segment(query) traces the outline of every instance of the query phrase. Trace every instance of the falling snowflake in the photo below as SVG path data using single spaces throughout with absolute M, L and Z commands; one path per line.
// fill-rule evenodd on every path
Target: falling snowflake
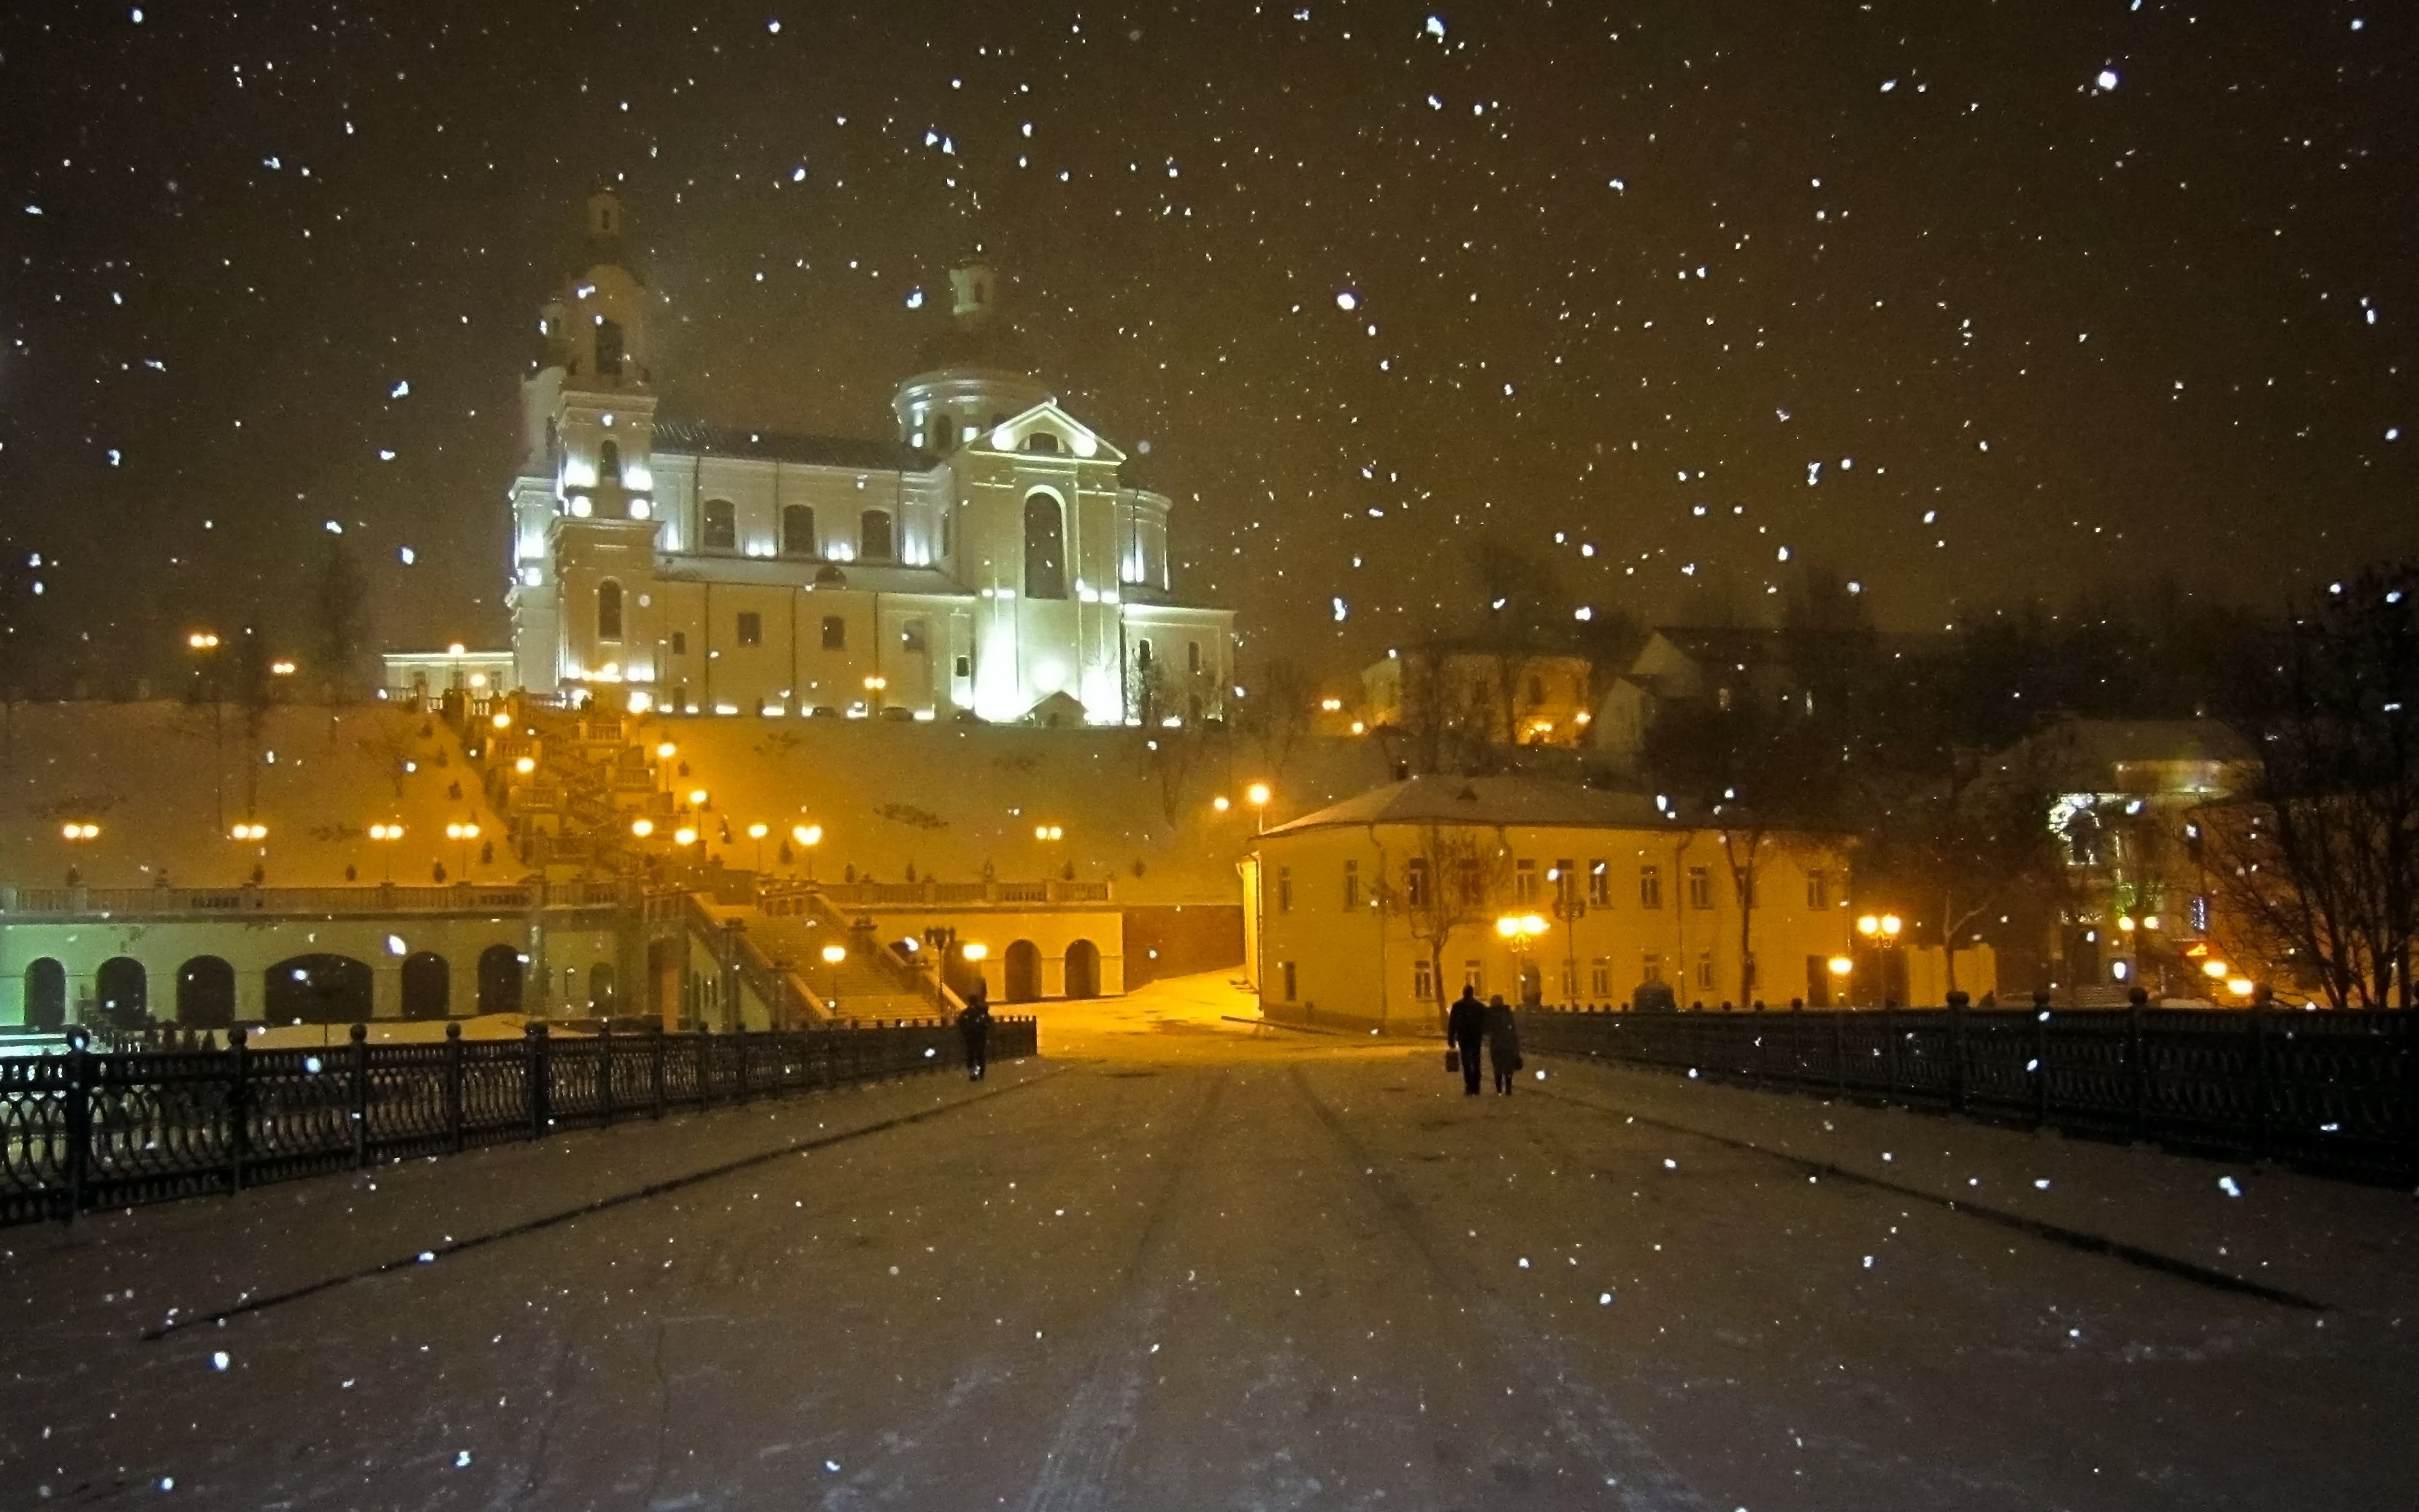
M 1357 293 L 1349 289 L 1339 292 L 1335 297 L 1335 303 L 1340 310 L 1350 312 L 1357 309 L 1360 301 Z

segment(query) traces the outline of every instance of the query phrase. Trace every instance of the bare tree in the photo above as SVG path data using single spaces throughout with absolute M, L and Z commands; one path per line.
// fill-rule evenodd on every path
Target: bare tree
M 2335 1007 L 2411 1007 L 2413 938 L 2419 932 L 2419 564 L 2365 572 L 2283 627 L 2264 663 L 2245 721 L 2261 763 L 2248 794 L 2201 810 L 2199 841 L 2227 934 L 2270 975 L 2315 990 Z
M 312 603 L 313 652 L 324 702 L 331 706 L 348 702 L 354 689 L 357 665 L 368 638 L 362 578 L 347 544 L 342 535 L 330 535 Z
M 1281 779 L 1292 752 L 1310 729 L 1314 685 L 1298 661 L 1278 656 L 1264 663 L 1243 705 L 1241 722 L 1257 744 L 1270 779 Z
M 1508 853 L 1498 838 L 1482 827 L 1428 823 L 1418 826 L 1410 848 L 1400 863 L 1400 874 L 1379 878 L 1378 892 L 1384 910 L 1404 920 L 1412 938 L 1426 951 L 1429 980 L 1441 1032 L 1448 1009 L 1443 962 L 1452 940 L 1464 930 L 1484 926 L 1492 918 L 1495 902 L 1504 894 L 1508 879 Z

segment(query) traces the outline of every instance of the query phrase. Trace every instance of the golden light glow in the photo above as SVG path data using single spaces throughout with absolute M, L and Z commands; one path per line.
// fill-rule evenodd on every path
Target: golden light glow
M 698 838 L 698 831 L 691 827 L 684 826 L 675 831 L 673 838 L 676 844 L 685 847 L 695 843 Z
M 2232 974 L 2228 963 L 2213 958 L 2204 962 L 2201 968 L 2205 977 L 2214 980 L 2221 980 Z
M 823 947 L 821 953 L 822 958 L 826 964 L 837 964 L 845 960 L 847 953 L 845 948 L 836 945 Z
M 1902 933 L 1903 921 L 1900 917 L 1893 914 L 1885 914 L 1881 918 L 1880 923 L 1883 935 L 1889 938 L 1895 938 Z
M 1525 944 L 1547 933 L 1549 927 L 1548 920 L 1542 916 L 1533 913 L 1520 916 L 1502 916 L 1496 921 L 1497 933 L 1506 940 Z
M 474 823 L 450 823 L 446 829 L 447 838 L 461 841 L 465 841 L 477 838 L 480 833 L 480 826 Z
M 493 728 L 501 731 L 510 729 L 513 722 L 511 715 L 506 712 L 500 711 L 491 716 L 490 723 Z
M 2142 927 L 2147 930 L 2155 931 L 2160 930 L 2161 924 L 2159 916 L 2154 915 L 2144 918 L 2141 921 Z
M 255 841 L 265 839 L 268 832 L 267 826 L 263 824 L 255 823 L 242 823 L 231 827 L 230 838 L 239 841 Z
M 644 840 L 654 834 L 655 826 L 651 820 L 641 818 L 633 822 L 630 827 L 634 837 Z
M 399 841 L 405 833 L 404 826 L 398 824 L 372 824 L 367 832 L 370 839 L 380 841 Z
M 668 760 L 676 755 L 677 748 L 673 742 L 666 741 L 659 744 L 655 748 L 655 755 L 660 760 Z
M 793 827 L 792 836 L 799 844 L 810 847 L 819 844 L 824 835 L 823 827 L 818 825 L 805 825 Z
M 863 687 L 870 691 L 880 691 L 886 689 L 887 686 L 886 678 L 876 675 L 869 675 L 863 679 Z
M 702 808 L 707 804 L 709 795 L 706 790 L 701 788 L 691 790 L 688 795 L 688 801 L 693 808 Z
M 1856 922 L 1856 930 L 1859 934 L 1870 938 L 1878 934 L 1881 926 L 1878 916 L 1868 914 L 1859 917 Z
M 760 822 L 749 825 L 747 832 L 751 839 L 761 840 L 766 837 L 769 832 L 769 825 Z
M 220 644 L 220 639 L 216 634 L 208 632 L 194 632 L 188 635 L 187 643 L 190 648 L 196 650 L 215 650 Z
M 1321 706 L 1323 711 L 1333 713 L 1341 711 L 1343 704 L 1341 699 L 1330 697 L 1322 700 Z
M 2121 932 L 2130 933 L 2135 931 L 2138 926 L 2136 920 L 2129 915 L 2120 915 L 2118 920 L 2118 926 Z
M 534 773 L 536 763 L 532 757 L 524 756 L 517 759 L 515 764 L 516 771 L 524 775 Z
M 467 655 L 466 645 L 462 642 L 452 642 L 447 649 L 447 654 L 455 656 L 461 656 Z
M 62 826 L 63 839 L 72 841 L 88 841 L 97 837 L 100 830 L 97 824 L 70 822 Z
M 1254 807 L 1264 807 L 1269 803 L 1272 795 L 1271 787 L 1266 782 L 1256 782 L 1248 787 L 1246 795 L 1247 799 Z
M 1364 721 L 1354 719 L 1350 726 L 1350 733 L 1355 735 L 1360 735 L 1365 733 L 1365 725 Z
M 1831 975 L 1838 977 L 1847 977 L 1854 971 L 1854 963 L 1851 958 L 1842 955 L 1831 957 L 1827 963 L 1827 967 Z
M 1035 831 L 1036 841 L 1056 841 L 1063 838 L 1063 825 L 1037 825 Z
M 628 712 L 634 715 L 644 715 L 653 708 L 653 695 L 645 689 L 632 689 L 627 696 L 626 703 Z
M 2249 978 L 2237 976 L 2229 979 L 2226 984 L 2228 992 L 2235 996 L 2245 998 L 2250 997 L 2255 990 L 2255 984 Z
M 270 671 L 273 676 L 291 676 L 297 671 L 297 664 L 290 660 L 279 660 L 271 664 Z
M 979 962 L 987 958 L 989 952 L 987 945 L 979 942 L 971 942 L 962 946 L 962 953 L 964 959 L 971 962 Z
M 1228 811 L 1231 808 L 1230 800 L 1223 795 L 1214 798 L 1212 806 L 1215 810 L 1221 812 Z

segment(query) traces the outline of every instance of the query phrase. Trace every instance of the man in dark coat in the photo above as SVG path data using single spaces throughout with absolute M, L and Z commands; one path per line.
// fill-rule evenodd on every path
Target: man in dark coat
M 1514 1089 L 1514 1074 L 1522 1067 L 1515 1011 L 1499 995 L 1491 998 L 1486 1012 L 1487 1043 L 1496 1091 L 1508 1096 Z
M 984 989 L 978 984 L 968 996 L 958 1022 L 970 1080 L 984 1079 L 987 1064 L 987 1041 L 991 1019 Z
M 1465 1083 L 1465 1095 L 1479 1095 L 1481 1070 L 1480 1060 L 1486 1038 L 1487 1009 L 1480 1001 L 1473 988 L 1466 985 L 1462 995 L 1452 1005 L 1447 1021 L 1447 1037 L 1458 1051 L 1460 1068 Z

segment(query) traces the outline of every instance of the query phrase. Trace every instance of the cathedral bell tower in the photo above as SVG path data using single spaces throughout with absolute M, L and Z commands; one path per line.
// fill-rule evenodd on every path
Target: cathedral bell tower
M 949 272 L 952 299 L 948 326 L 929 337 L 919 349 L 916 371 L 894 394 L 894 413 L 901 440 L 939 456 L 948 456 L 1004 421 L 1053 397 L 1050 389 L 1033 377 L 1034 366 L 1020 331 L 1002 310 L 996 275 L 989 262 L 978 255 L 960 261 Z

